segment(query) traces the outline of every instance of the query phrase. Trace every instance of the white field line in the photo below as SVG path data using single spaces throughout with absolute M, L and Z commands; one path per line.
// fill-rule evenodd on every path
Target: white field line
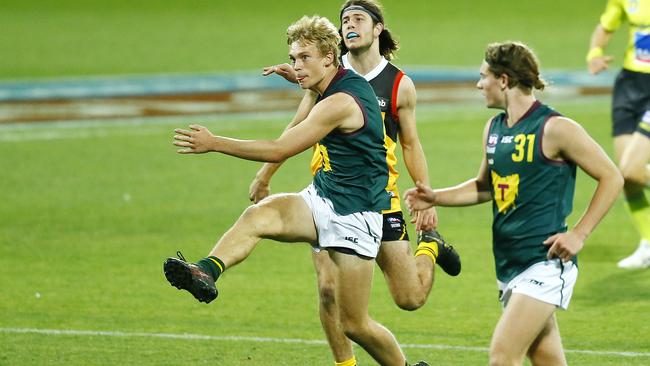
M 0 328 L 0 333 L 15 334 L 38 334 L 42 335 L 87 336 L 122 337 L 128 338 L 137 337 L 189 340 L 227 341 L 257 343 L 281 343 L 315 345 L 326 345 L 325 340 L 314 340 L 295 338 L 282 338 L 239 336 L 219 336 L 192 334 L 157 333 L 137 332 L 107 331 L 83 330 L 55 329 L 25 328 Z M 488 348 L 484 347 L 446 345 L 442 344 L 402 344 L 402 348 L 411 348 L 445 350 L 453 350 L 483 352 L 488 352 Z M 599 356 L 615 356 L 637 358 L 646 357 L 650 357 L 650 352 L 608 351 L 582 350 L 571 350 L 569 349 L 564 352 L 571 353 L 575 353 Z

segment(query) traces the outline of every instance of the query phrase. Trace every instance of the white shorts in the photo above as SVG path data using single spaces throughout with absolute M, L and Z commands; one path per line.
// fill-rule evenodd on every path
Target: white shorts
M 554 259 L 534 264 L 507 283 L 502 282 L 497 280 L 497 284 L 501 293 L 500 301 L 505 309 L 510 298 L 513 293 L 519 293 L 556 306 L 562 309 L 567 310 L 578 275 L 578 267 L 571 261 L 563 263 L 558 259 Z
M 340 215 L 335 212 L 331 200 L 318 196 L 315 186 L 311 184 L 299 193 L 311 210 L 318 236 L 318 245 L 313 248 L 317 252 L 324 248 L 333 247 L 347 248 L 364 257 L 376 258 L 378 252 L 382 233 L 382 213 L 369 211 L 359 212 L 347 215 Z

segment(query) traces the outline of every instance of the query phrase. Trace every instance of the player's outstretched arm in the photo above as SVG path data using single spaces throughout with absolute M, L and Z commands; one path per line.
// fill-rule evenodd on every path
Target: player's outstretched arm
M 190 130 L 176 129 L 173 144 L 181 148 L 176 151 L 181 154 L 196 154 L 208 152 L 217 152 L 249 160 L 275 163 L 280 162 L 309 148 L 336 128 L 347 129 L 355 129 L 361 127 L 359 119 L 350 118 L 351 115 L 361 116 L 362 112 L 352 97 L 343 93 L 337 93 L 318 103 L 304 121 L 285 131 L 277 140 L 243 140 L 214 135 L 205 127 L 194 124 L 189 126 Z
M 473 205 L 489 201 L 491 197 L 487 161 L 485 155 L 485 143 L 489 129 L 491 120 L 485 124 L 483 136 L 483 154 L 481 163 L 476 177 L 455 186 L 433 190 L 421 184 L 405 192 L 405 200 L 411 212 L 421 210 L 433 206 L 464 206 Z
M 282 164 L 282 162 L 277 163 L 266 163 L 259 169 L 249 187 L 249 199 L 254 203 L 256 203 L 268 196 L 271 192 L 270 187 L 270 181 L 272 177 Z M 318 94 L 310 90 L 306 90 L 302 100 L 294 117 L 285 129 L 285 131 L 296 125 L 305 119 L 315 104 Z
M 616 166 L 602 149 L 587 133 L 579 124 L 565 117 L 553 117 L 547 123 L 544 130 L 543 149 L 545 155 L 552 159 L 560 159 L 573 162 L 590 176 L 598 182 L 597 187 L 587 208 L 574 227 L 569 232 L 552 235 L 545 242 L 549 247 L 548 258 L 559 257 L 566 262 L 581 250 L 584 244 L 584 240 L 588 237 L 610 208 L 619 194 L 623 186 L 623 179 Z

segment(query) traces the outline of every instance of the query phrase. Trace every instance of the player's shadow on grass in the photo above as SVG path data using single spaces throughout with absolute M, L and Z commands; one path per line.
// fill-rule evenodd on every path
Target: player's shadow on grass
M 591 281 L 587 286 L 579 291 L 583 301 L 590 303 L 598 303 L 596 304 L 636 301 L 648 301 L 648 295 L 647 290 L 650 282 L 647 270 L 617 270 L 607 276 L 601 277 L 596 280 Z

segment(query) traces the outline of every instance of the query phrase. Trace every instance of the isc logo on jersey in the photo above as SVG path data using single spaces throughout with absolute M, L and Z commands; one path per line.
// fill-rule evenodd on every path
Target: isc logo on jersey
M 383 112 L 386 108 L 388 103 L 385 98 L 377 97 L 378 104 L 380 107 Z

